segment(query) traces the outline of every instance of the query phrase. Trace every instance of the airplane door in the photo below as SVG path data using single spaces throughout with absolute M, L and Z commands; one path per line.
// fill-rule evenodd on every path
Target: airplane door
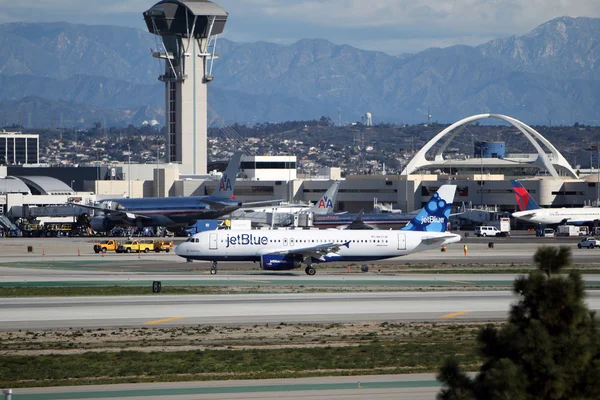
M 218 244 L 217 237 L 217 233 L 210 233 L 209 240 L 209 249 L 214 250 L 216 250 L 218 247 L 217 242 Z
M 406 238 L 405 233 L 398 233 L 398 250 L 406 250 Z
M 288 245 L 288 240 L 289 239 L 285 238 L 283 240 L 283 245 L 286 246 Z
M 294 246 L 294 238 L 290 238 L 289 241 L 290 246 Z

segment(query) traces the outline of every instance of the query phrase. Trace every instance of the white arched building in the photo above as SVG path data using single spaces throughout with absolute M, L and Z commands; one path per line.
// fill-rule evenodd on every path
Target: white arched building
M 546 172 L 554 178 L 565 177 L 577 179 L 577 174 L 564 157 L 550 142 L 534 129 L 522 122 L 511 117 L 499 114 L 491 114 L 487 113 L 470 116 L 454 123 L 440 132 L 433 138 L 420 150 L 414 156 L 404 169 L 402 175 L 416 174 L 420 171 L 446 168 L 469 169 L 484 169 L 488 172 L 493 169 L 507 171 L 522 168 L 537 168 Z M 502 159 L 494 158 L 457 160 L 445 160 L 443 154 L 450 143 L 466 127 L 473 122 L 487 118 L 499 119 L 509 123 L 520 131 L 534 147 L 538 153 L 518 158 L 506 158 Z M 427 160 L 426 155 L 442 138 L 444 140 L 433 156 L 433 160 Z

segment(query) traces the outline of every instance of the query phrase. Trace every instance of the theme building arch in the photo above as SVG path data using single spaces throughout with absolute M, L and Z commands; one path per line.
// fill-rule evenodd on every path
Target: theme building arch
M 499 119 L 508 122 L 522 133 L 536 149 L 538 156 L 532 163 L 547 170 L 554 178 L 558 178 L 561 174 L 566 175 L 572 178 L 578 178 L 576 173 L 561 153 L 545 138 L 538 132 L 526 124 L 518 120 L 511 117 L 499 114 L 493 114 L 486 113 L 471 116 L 458 121 L 444 129 L 433 138 L 420 150 L 415 155 L 406 166 L 402 172 L 403 175 L 411 174 L 430 165 L 437 164 L 444 162 L 443 153 L 455 136 L 462 132 L 464 128 L 473 122 L 483 119 L 490 118 Z M 445 137 L 445 140 L 435 154 L 433 161 L 427 160 L 425 156 L 429 150 Z M 549 150 L 549 154 L 541 147 L 540 142 Z

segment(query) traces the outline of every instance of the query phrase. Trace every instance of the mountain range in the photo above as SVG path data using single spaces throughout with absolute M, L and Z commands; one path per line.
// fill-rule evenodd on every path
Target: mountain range
M 304 39 L 290 45 L 267 43 L 237 43 L 224 39 L 218 39 L 218 58 L 212 74 L 216 77 L 209 87 L 210 109 L 227 122 L 250 123 L 273 121 L 317 119 L 326 116 L 337 122 L 339 110 L 344 121 L 358 121 L 367 111 L 372 113 L 374 122 L 411 123 L 426 122 L 429 109 L 435 122 L 450 123 L 469 115 L 486 112 L 507 114 L 530 124 L 600 124 L 600 19 L 562 17 L 546 22 L 525 35 L 497 39 L 476 47 L 461 45 L 444 48 L 433 48 L 414 54 L 392 55 L 336 44 L 320 39 Z M 113 26 L 76 25 L 65 23 L 11 23 L 0 25 L 0 125 L 20 123 L 26 127 L 88 126 L 97 121 L 105 121 L 109 125 L 138 124 L 151 118 L 164 122 L 164 88 L 157 79 L 163 64 L 150 56 L 150 50 L 160 47 L 156 37 L 139 29 Z

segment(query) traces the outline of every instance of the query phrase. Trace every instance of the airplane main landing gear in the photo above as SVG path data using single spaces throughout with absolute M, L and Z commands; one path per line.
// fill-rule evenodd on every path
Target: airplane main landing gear
M 305 268 L 305 273 L 308 275 L 312 276 L 316 274 L 316 270 L 310 265 Z
M 211 267 L 210 274 L 212 275 L 216 275 L 217 273 L 217 262 L 215 261 L 213 261 L 211 265 Z

